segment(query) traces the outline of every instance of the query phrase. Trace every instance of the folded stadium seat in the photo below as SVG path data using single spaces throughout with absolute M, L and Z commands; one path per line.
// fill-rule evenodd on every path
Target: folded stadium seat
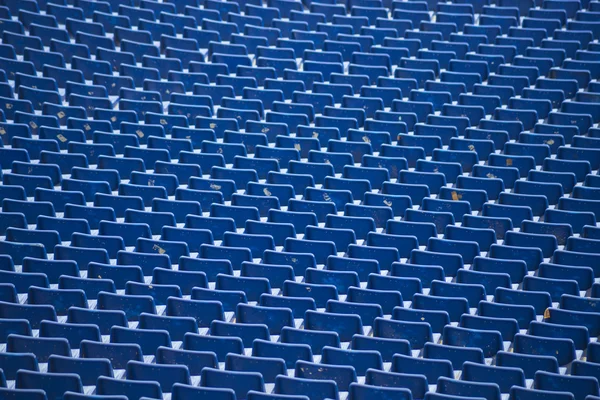
M 236 317 L 240 323 L 261 324 L 266 324 L 268 327 L 271 334 L 279 334 L 284 326 L 292 326 L 293 323 L 291 310 L 286 308 L 278 307 L 268 307 L 254 306 L 243 304 L 238 304 L 236 311 Z
M 36 244 L 44 247 L 46 252 L 50 254 L 54 252 L 54 246 L 61 243 L 59 235 L 53 231 L 31 230 L 16 228 L 8 228 L 6 231 L 6 240 L 11 242 L 20 243 L 27 243 Z
M 211 231 L 207 229 L 179 228 L 171 227 L 164 227 L 161 233 L 161 240 L 180 242 L 186 243 L 191 252 L 197 252 L 202 244 L 214 244 L 213 236 Z
M 525 247 L 537 247 L 541 249 L 544 257 L 551 257 L 554 251 L 558 249 L 558 244 L 555 236 L 547 234 L 548 235 L 525 233 L 512 231 L 505 234 L 505 244 L 510 246 Z
M 3 42 L 9 45 L 11 45 L 17 54 L 22 55 L 26 52 L 29 54 L 36 50 L 42 50 L 43 45 L 41 39 L 36 36 L 28 36 L 18 33 L 11 32 L 5 29 L 2 34 Z M 33 62 L 34 66 L 39 67 L 45 63 L 41 63 L 31 60 L 30 55 L 24 60 Z M 56 53 L 51 56 L 45 56 L 50 59 L 55 59 L 53 56 L 60 58 Z M 64 60 L 63 63 L 56 66 L 64 67 Z
M 588 395 L 594 396 L 598 396 L 598 386 L 593 378 L 588 376 L 586 377 L 573 376 L 565 377 L 559 377 L 557 373 L 553 373 L 540 371 L 535 374 L 534 387 L 537 389 L 545 390 L 554 389 L 552 390 L 561 389 L 563 391 L 566 389 L 574 395 L 576 399 L 584 398 Z
M 539 124 L 536 124 L 536 134 L 526 133 L 521 133 L 519 136 L 519 141 L 524 143 L 541 144 L 552 143 L 550 150 L 552 154 L 556 154 L 559 148 L 565 144 L 565 136 L 555 133 L 541 134 L 537 133 Z M 578 129 L 579 128 L 575 127 L 575 134 Z M 587 140 L 584 139 L 580 144 Z
M 39 371 L 38 363 L 34 354 L 28 353 L 14 353 L 4 352 L 0 357 L 0 363 L 2 366 L 3 373 L 6 379 L 13 380 L 16 378 L 16 374 L 18 370 L 23 369 L 21 370 Z M 8 320 L 8 323 L 15 324 L 17 320 Z M 13 325 L 16 327 L 19 325 Z
M 191 375 L 195 376 L 200 375 L 201 371 L 204 367 L 217 368 L 217 355 L 210 346 L 202 346 L 197 342 L 194 350 L 178 350 L 165 347 L 159 347 L 156 354 L 157 364 L 181 364 L 187 367 Z M 224 344 L 229 338 L 222 338 L 203 336 L 204 338 L 208 339 L 207 343 L 212 342 L 216 344 Z M 183 336 L 189 347 L 193 336 L 198 337 L 201 336 L 190 333 Z M 232 342 L 237 344 L 236 338 L 230 338 Z M 233 350 L 233 349 L 226 347 L 226 349 Z M 237 354 L 239 351 L 233 351 Z M 175 385 L 173 388 L 176 392 Z
M 142 296 L 151 296 L 156 305 L 166 305 L 168 297 L 181 298 L 182 296 L 180 288 L 174 285 L 162 284 L 149 284 L 132 281 L 128 281 L 125 285 L 125 295 Z
M 35 338 L 28 336 L 23 336 L 15 334 L 10 334 L 7 339 L 7 352 L 14 353 L 22 353 L 26 352 L 35 354 L 39 362 L 47 362 L 48 358 L 53 354 L 61 355 L 69 357 L 71 356 L 71 351 L 68 340 L 64 338 Z
M 402 293 L 403 297 L 412 297 L 413 294 L 423 292 L 421 286 L 429 288 L 434 280 L 441 280 L 445 279 L 445 274 L 444 270 L 441 266 L 425 264 L 415 264 L 413 263 L 407 264 L 393 263 L 390 275 L 396 277 L 409 278 L 402 281 L 404 284 L 397 289 Z M 413 280 L 414 279 L 420 280 L 420 284 Z
M 117 265 L 137 265 L 141 267 L 144 274 L 147 276 L 152 275 L 153 268 L 161 268 L 170 269 L 171 265 L 171 261 L 168 255 L 164 254 L 140 253 L 121 251 L 117 253 Z
M 185 300 L 172 297 L 167 300 L 167 313 L 169 316 L 182 317 L 194 317 L 200 327 L 208 327 L 210 323 L 211 319 L 216 319 L 223 320 L 223 306 L 218 302 L 207 300 Z M 199 315 L 196 308 L 208 307 L 205 311 L 205 315 Z
M 184 335 L 183 343 L 183 347 L 185 350 L 189 350 L 215 353 L 220 360 L 224 360 L 227 353 L 242 354 L 244 347 L 241 339 L 236 337 L 221 337 L 200 335 L 189 333 Z
M 30 286 L 28 293 L 28 300 L 29 304 L 46 304 L 51 305 L 55 308 L 57 315 L 66 315 L 68 308 L 72 306 L 84 308 L 87 308 L 87 300 L 83 291 L 79 290 L 49 289 L 41 287 Z
M 330 365 L 311 363 L 303 361 L 299 361 L 296 366 L 295 372 L 295 376 L 301 378 L 312 376 L 320 380 L 325 379 L 329 379 L 334 380 L 340 390 L 347 390 L 352 382 L 357 382 L 356 373 L 353 367 L 343 365 Z
M 566 400 L 567 398 L 574 399 L 573 395 L 570 393 L 532 389 L 527 389 L 523 387 L 516 387 L 511 388 L 510 393 L 511 398 L 520 399 L 534 398 L 540 396 L 550 396 L 557 400 L 562 399 Z
M 584 326 L 587 328 L 591 335 L 595 334 L 598 330 L 598 321 L 594 314 L 588 312 L 580 311 L 563 310 L 555 309 L 550 309 L 550 315 L 544 320 L 548 322 L 566 325 L 577 325 Z M 575 323 L 579 318 L 587 318 L 587 320 Z
M 537 216 L 541 216 L 545 210 L 548 206 L 548 202 L 545 196 L 539 195 L 516 194 L 512 193 L 501 193 L 498 200 L 499 204 L 505 204 L 511 206 L 523 207 L 527 207 L 531 208 L 532 213 Z M 516 226 L 516 222 L 514 219 L 513 222 Z
M 453 377 L 453 368 L 451 362 L 445 359 L 437 360 L 439 359 L 417 358 L 401 354 L 398 354 L 393 356 L 392 365 L 392 372 L 404 374 L 416 374 L 425 376 L 428 382 L 436 382 L 439 377 Z
M 99 207 L 111 207 L 115 212 L 117 217 L 121 218 L 125 216 L 125 211 L 129 209 L 142 211 L 144 208 L 143 198 L 139 196 L 128 196 L 120 195 L 119 197 L 108 194 L 97 193 L 94 198 L 94 206 Z
M 243 31 L 246 25 L 263 26 L 263 18 L 259 16 L 253 15 L 242 15 L 234 12 L 227 14 L 227 21 L 232 22 L 237 24 L 240 31 Z M 207 13 L 214 10 L 204 10 L 208 12 Z M 279 16 L 277 14 L 276 19 L 279 19 Z M 207 19 L 214 19 L 212 16 Z M 271 22 L 271 27 L 273 26 L 273 22 Z M 238 37 L 242 37 L 239 34 Z M 198 15 L 196 12 L 196 17 Z
M 80 346 L 81 358 L 106 358 L 110 360 L 113 368 L 125 368 L 129 360 L 142 361 L 142 350 L 140 345 L 131 343 L 124 344 L 118 343 L 104 343 L 86 340 L 82 341 Z
M 426 343 L 424 350 L 424 358 L 449 360 L 451 362 L 454 369 L 461 369 L 465 362 L 473 362 L 481 364 L 483 363 L 483 353 L 481 349 L 475 348 L 449 346 L 440 344 Z M 458 381 L 454 381 L 445 377 L 441 377 L 438 381 L 438 392 L 442 392 L 460 390 L 462 385 Z M 468 388 L 470 384 L 465 384 L 463 388 Z M 496 386 L 496 390 L 499 392 L 496 385 L 489 385 L 492 386 Z M 493 390 L 493 389 L 488 387 L 488 389 Z
M 560 357 L 557 357 L 559 365 L 564 365 L 570 363 L 575 357 L 575 348 L 572 340 L 568 339 L 541 338 L 537 338 L 527 335 L 516 334 L 515 339 L 515 352 L 520 353 L 551 356 L 555 357 L 555 349 L 565 349 L 559 352 Z M 554 350 L 550 351 L 546 350 L 546 346 Z
M 435 333 L 442 333 L 445 325 L 449 324 L 450 319 L 448 314 L 446 311 L 434 310 L 425 310 L 409 309 L 400 307 L 396 307 L 393 311 L 392 316 L 393 320 L 407 321 L 408 322 L 427 323 L 431 326 L 431 330 Z
M 82 383 L 80 378 L 77 374 L 71 373 L 44 373 L 22 370 L 17 373 L 15 385 L 15 389 L 42 389 L 48 398 L 62 398 L 65 392 L 83 393 Z
M 413 296 L 413 308 L 423 310 L 435 310 L 448 312 L 451 321 L 458 321 L 463 313 L 468 313 L 469 307 L 468 301 L 464 298 L 453 297 L 427 296 L 418 293 Z
M 257 372 L 261 374 L 266 384 L 267 383 L 274 383 L 276 376 L 280 375 L 286 371 L 286 365 L 282 359 L 277 359 L 253 357 L 230 354 L 226 359 L 226 370 L 241 372 Z
M 564 195 L 563 186 L 558 183 L 544 182 L 537 182 L 527 180 L 529 181 L 517 181 L 515 184 L 515 193 L 529 195 L 533 195 L 540 194 L 545 196 L 549 204 L 556 205 L 561 197 Z
M 197 28 L 197 23 L 196 19 L 192 16 L 183 15 L 179 15 L 163 11 L 159 15 L 159 19 L 161 23 L 166 24 L 171 24 L 174 26 L 176 33 L 182 34 L 185 28 L 190 28 L 194 29 Z
M 559 245 L 565 245 L 569 236 L 572 236 L 573 232 L 573 228 L 570 224 L 560 223 L 556 223 L 544 222 L 544 223 L 529 221 L 525 221 L 522 225 L 522 232 L 527 233 L 546 235 L 551 235 L 555 236 Z
M 151 330 L 133 329 L 117 326 L 113 326 L 110 331 L 111 343 L 130 343 L 137 344 L 141 347 L 143 355 L 154 355 L 159 346 L 171 347 L 171 340 L 167 331 L 161 330 Z
M 128 380 L 139 381 L 156 381 L 161 385 L 161 389 L 166 393 L 171 392 L 172 386 L 177 383 L 182 384 L 190 384 L 190 376 L 189 371 L 186 366 L 176 365 L 153 365 L 135 361 L 131 361 L 127 363 L 126 372 Z M 158 380 L 154 378 L 160 376 Z
M 552 108 L 559 108 L 565 99 L 565 95 L 563 91 L 558 89 L 537 89 L 539 88 L 531 89 L 527 89 L 527 88 L 523 90 L 523 97 L 531 99 L 547 99 L 551 101 Z M 536 81 L 536 87 L 538 84 Z
M 461 220 L 465 214 L 471 215 L 471 208 L 469 203 L 465 201 L 461 201 L 447 200 L 440 199 L 424 198 L 423 200 L 422 207 L 423 211 L 444 212 L 449 212 L 453 214 L 455 220 Z M 442 188 L 441 193 L 444 188 Z
M 235 393 L 232 389 L 218 388 L 200 387 L 175 383 L 172 388 L 172 394 L 173 398 L 183 400 L 191 398 L 195 398 L 214 397 L 225 400 L 235 400 Z M 251 391 L 247 393 L 259 393 Z
M 308 268 L 305 273 L 305 282 L 312 284 L 330 284 L 334 285 L 339 293 L 344 294 L 346 293 L 349 287 L 358 285 L 359 281 L 358 275 L 352 271 L 331 271 Z
M 440 68 L 445 70 L 449 69 L 449 65 L 451 60 L 457 58 L 456 52 L 448 50 L 438 50 L 432 49 L 430 50 L 419 50 L 418 54 L 417 54 L 420 59 L 426 59 L 435 60 L 439 62 Z M 439 29 L 446 29 L 446 27 L 452 28 L 452 25 L 444 25 Z M 440 43 L 445 43 L 442 41 L 436 43 L 437 47 L 445 47 L 438 44 Z M 433 48 L 433 42 L 432 45 Z
M 202 386 L 205 387 L 228 388 L 232 389 L 236 393 L 236 397 L 241 398 L 245 398 L 248 391 L 253 390 L 260 392 L 264 392 L 264 381 L 262 375 L 257 372 L 245 372 L 223 371 L 216 369 L 206 368 L 202 370 L 201 378 Z
M 525 304 L 516 304 L 496 303 L 484 302 L 479 302 L 478 309 L 479 315 L 487 317 L 504 318 L 507 316 L 506 312 L 510 312 L 518 322 L 521 328 L 527 328 L 529 324 L 535 317 L 536 310 L 531 305 Z M 503 289 L 501 288 L 497 288 L 497 292 Z
M 374 333 L 374 337 L 393 339 L 402 339 L 406 340 L 410 343 L 411 349 L 422 349 L 427 342 L 433 341 L 432 328 L 428 322 L 400 320 L 386 320 L 382 318 L 376 318 L 373 325 Z
M 270 337 L 267 326 L 262 324 L 244 324 L 230 323 L 219 321 L 213 321 L 210 325 L 210 332 L 212 336 L 232 336 L 241 338 L 245 347 L 251 347 L 252 343 L 255 339 L 270 340 Z
M 160 384 L 155 381 L 136 381 L 132 380 L 116 379 L 103 376 L 100 376 L 96 384 L 96 393 L 100 395 L 108 395 L 112 396 L 119 395 L 125 395 L 126 398 L 131 399 L 138 397 L 146 396 L 150 398 L 156 398 L 162 395 Z
M 572 228 L 575 233 L 580 233 L 584 226 L 592 223 L 596 220 L 594 212 L 576 211 L 551 210 L 547 210 L 544 215 L 544 220 L 551 223 L 566 223 L 570 224 Z
M 59 289 L 82 289 L 89 299 L 96 299 L 99 292 L 103 291 L 108 292 L 115 293 L 116 289 L 113 281 L 106 279 L 89 279 L 77 277 L 78 276 L 60 275 L 58 282 Z
M 208 284 L 205 274 L 199 271 L 177 271 L 160 268 L 155 268 L 153 271 L 153 283 L 167 285 L 179 286 L 183 294 L 190 294 L 194 287 L 206 288 Z M 184 285 L 182 280 L 188 280 Z M 182 243 L 178 242 L 172 242 L 175 243 Z
M 156 312 L 153 299 L 148 296 L 142 296 L 120 295 L 109 293 L 99 293 L 98 298 L 98 310 L 124 310 L 128 320 L 137 320 L 141 312 L 146 312 L 154 315 Z
M 475 393 L 480 396 L 487 399 L 496 399 L 501 397 L 499 385 L 492 383 L 467 382 L 460 380 L 449 379 L 447 378 L 443 377 L 438 380 L 436 391 L 438 393 L 448 395 L 465 395 L 465 393 L 475 395 Z
M 404 388 L 388 387 L 377 387 L 369 385 L 361 385 L 356 383 L 352 383 L 349 387 L 349 398 L 355 399 L 364 398 L 369 398 L 372 396 L 393 396 L 399 398 L 411 398 L 411 392 L 414 393 L 414 389 L 413 391 Z
M 3 318 L 12 319 L 17 318 L 17 315 L 21 315 L 18 318 L 28 320 L 33 329 L 39 328 L 40 322 L 44 320 L 56 321 L 56 312 L 50 305 L 21 305 L 14 303 L 2 302 L 0 305 L 0 312 Z
M 258 278 L 264 277 L 269 279 L 269 281 L 273 287 L 282 287 L 284 282 L 287 280 L 294 280 L 295 278 L 294 269 L 288 265 L 269 265 L 250 263 L 246 262 L 242 264 L 242 268 L 241 272 L 242 276 Z
M 530 333 L 537 336 L 555 338 L 569 339 L 573 341 L 577 350 L 582 350 L 587 347 L 589 339 L 589 334 L 586 327 L 578 326 L 554 325 L 551 326 L 545 323 L 533 322 L 530 326 Z
M 88 272 L 90 276 L 99 277 L 112 280 L 114 282 L 115 286 L 121 289 L 125 288 L 125 284 L 129 281 L 143 283 L 143 276 L 141 268 L 137 266 L 127 266 L 125 265 L 117 267 L 107 264 L 90 263 L 88 267 Z
M 558 301 L 563 294 L 577 295 L 580 291 L 576 280 L 565 280 L 545 278 L 535 277 L 525 277 L 523 284 L 524 290 L 529 291 L 544 291 L 549 293 L 554 301 Z
M 450 283 L 443 281 L 434 280 L 431 284 L 431 295 L 437 296 L 454 297 L 462 297 L 467 299 L 471 307 L 475 306 L 480 300 L 484 300 L 486 295 L 484 287 L 481 285 Z
M 275 246 L 283 246 L 285 241 L 289 237 L 296 238 L 296 230 L 293 224 L 285 223 L 267 222 L 247 221 L 245 229 L 245 232 L 250 234 L 265 235 L 269 235 L 273 237 Z
M 109 361 L 105 359 L 81 359 L 68 357 L 57 355 L 51 355 L 48 360 L 48 372 L 55 374 L 78 374 L 83 385 L 95 385 L 99 376 L 113 377 L 113 370 Z
M 457 276 L 457 282 L 460 283 L 483 285 L 487 292 L 495 292 L 497 288 L 501 287 L 506 288 L 510 288 L 512 283 L 510 277 L 510 275 L 503 272 L 499 273 L 481 272 L 473 270 L 459 270 Z
M 66 260 L 49 260 L 25 257 L 23 260 L 22 271 L 25 273 L 41 273 L 46 275 L 50 283 L 54 284 L 58 283 L 58 278 L 63 275 L 79 277 L 79 270 L 76 263 L 74 261 Z
M 459 326 L 477 330 L 496 331 L 501 332 L 503 340 L 512 340 L 514 336 L 519 330 L 518 322 L 514 319 L 510 318 L 501 318 L 476 316 L 464 314 L 461 318 Z

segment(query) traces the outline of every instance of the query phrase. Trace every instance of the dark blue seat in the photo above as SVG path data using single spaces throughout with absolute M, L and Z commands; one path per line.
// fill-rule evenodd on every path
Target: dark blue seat
M 587 376 L 583 377 L 579 376 L 558 376 L 560 374 L 541 371 L 536 373 L 534 380 L 534 388 L 542 390 L 565 391 L 572 392 L 576 400 L 583 399 L 587 396 L 598 396 L 599 387 L 598 389 L 597 380 L 593 377 Z
M 156 381 L 161 385 L 161 389 L 166 393 L 171 392 L 173 385 L 177 383 L 182 384 L 190 384 L 190 378 L 189 371 L 186 366 L 176 365 L 162 365 L 154 364 L 154 365 L 136 361 L 131 361 L 127 363 L 126 372 L 128 380 L 139 381 Z
M 155 398 L 158 396 L 162 396 L 161 388 L 158 382 L 152 381 L 139 381 L 116 379 L 103 376 L 98 378 L 96 386 L 96 394 L 107 396 L 123 395 L 129 400 L 131 400 L 145 396 L 146 397 Z
M 449 378 L 453 376 L 453 369 L 452 364 L 449 360 L 421 358 L 417 358 L 400 354 L 398 354 L 393 356 L 392 365 L 392 372 L 406 374 L 416 374 L 425 376 L 428 382 L 436 382 L 441 377 L 447 377 Z
M 533 399 L 538 398 L 541 396 L 549 396 L 554 399 L 559 400 L 563 400 L 574 399 L 574 397 L 571 393 L 551 391 L 538 390 L 534 389 L 527 389 L 523 387 L 514 386 L 510 391 L 510 399 Z
M 424 354 L 425 358 L 450 360 L 454 369 L 461 369 L 464 363 L 469 361 L 481 364 L 483 363 L 483 353 L 481 349 L 476 348 L 448 346 L 440 344 L 426 343 L 424 350 Z M 453 382 L 447 378 L 443 377 L 438 380 L 438 391 L 441 391 L 445 389 L 440 390 L 440 383 L 452 385 Z M 443 383 L 440 381 L 446 381 Z
M 467 382 L 463 380 L 456 380 L 443 377 L 438 380 L 437 384 L 436 393 L 459 396 L 464 396 L 466 395 L 473 396 L 477 395 L 488 400 L 492 400 L 501 398 L 500 388 L 496 383 Z

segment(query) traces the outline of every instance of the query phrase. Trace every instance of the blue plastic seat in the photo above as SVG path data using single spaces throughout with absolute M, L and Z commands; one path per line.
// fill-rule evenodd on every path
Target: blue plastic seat
M 438 344 L 426 343 L 424 353 L 425 358 L 442 359 L 449 359 L 452 363 L 454 369 L 460 369 L 465 362 L 471 362 L 483 364 L 483 353 L 481 349 L 477 348 L 461 347 L 457 347 Z M 456 390 L 467 389 L 467 388 L 480 385 L 474 384 L 460 384 L 460 381 L 453 381 L 450 379 L 443 377 L 438 380 L 438 392 L 447 393 Z M 494 392 L 499 393 L 498 385 L 483 385 L 482 387 Z
M 87 300 L 84 292 L 80 290 L 49 289 L 40 287 L 30 286 L 28 293 L 28 304 L 48 304 L 54 307 L 58 315 L 65 315 L 69 307 L 73 306 L 76 307 L 87 308 Z
M 248 391 L 253 390 L 260 392 L 264 392 L 264 381 L 262 375 L 257 372 L 245 372 L 223 371 L 216 369 L 206 368 L 202 370 L 201 378 L 202 386 L 205 387 L 228 388 L 233 389 L 237 398 L 245 398 Z
M 332 285 L 301 283 L 297 283 L 290 281 L 285 281 L 283 287 L 283 294 L 287 297 L 293 297 L 312 298 L 318 307 L 325 307 L 328 300 L 337 300 L 338 298 L 337 288 Z M 307 288 L 311 289 L 310 293 L 307 292 Z
M 44 373 L 22 370 L 17 373 L 15 385 L 15 389 L 40 389 L 46 393 L 46 397 L 53 399 L 62 398 L 66 392 L 83 393 L 83 387 L 80 377 L 74 373 Z
M 401 339 L 378 338 L 359 335 L 355 335 L 352 340 L 352 344 L 351 345 L 353 350 L 367 350 L 379 352 L 383 361 L 390 362 L 394 354 L 400 354 L 407 355 L 410 349 L 408 341 Z
M 413 297 L 413 308 L 417 309 L 445 311 L 448 312 L 451 321 L 458 321 L 463 313 L 468 312 L 469 304 L 467 300 L 463 297 L 453 297 L 431 296 L 425 296 L 421 294 L 415 294 Z
M 443 377 L 438 380 L 436 392 L 442 394 L 458 396 L 463 396 L 468 395 L 472 396 L 477 395 L 490 400 L 501 398 L 500 390 L 498 384 L 490 383 L 468 382 L 461 380 L 450 379 Z
M 243 352 L 243 344 L 241 339 L 236 337 L 220 337 L 203 335 L 199 335 L 191 333 L 187 333 L 184 337 L 183 346 L 184 350 L 190 350 L 204 353 L 209 352 L 214 353 L 219 360 L 224 360 L 227 353 L 242 354 Z
M 128 320 L 138 320 L 141 313 L 144 312 L 152 314 L 156 313 L 154 301 L 150 296 L 142 296 L 120 295 L 109 293 L 99 293 L 98 298 L 98 309 L 103 310 L 124 310 Z
M 527 270 L 527 265 L 525 261 L 519 260 L 499 259 L 476 257 L 473 261 L 473 269 L 476 271 L 498 273 L 506 272 L 511 277 L 511 281 L 516 282 L 522 282 L 523 278 L 526 274 Z
M 540 396 L 548 396 L 552 398 L 557 400 L 562 399 L 560 400 L 574 399 L 573 395 L 570 393 L 552 391 L 548 391 L 532 389 L 528 389 L 521 387 L 516 386 L 510 389 L 510 395 L 511 399 L 532 399 L 537 398 Z
M 16 353 L 22 353 L 26 352 L 35 354 L 38 361 L 41 362 L 47 362 L 49 357 L 53 354 L 71 357 L 71 349 L 66 338 L 34 338 L 32 337 L 13 334 L 8 336 L 7 341 L 7 352 Z
M 164 393 L 170 393 L 173 385 L 177 383 L 182 384 L 190 384 L 190 377 L 188 369 L 186 366 L 176 365 L 154 365 L 136 361 L 131 361 L 127 363 L 126 373 L 128 380 L 139 381 L 157 381 L 161 386 Z M 155 378 L 159 376 L 159 380 Z
M 408 340 L 412 349 L 421 349 L 424 347 L 425 343 L 433 341 L 432 327 L 426 322 L 403 321 L 387 320 L 380 318 L 376 318 L 373 325 L 374 337 L 393 339 L 401 339 Z
M 78 374 L 81 380 L 83 385 L 95 385 L 98 377 L 102 375 L 112 377 L 113 373 L 112 367 L 109 361 L 105 359 L 80 359 L 55 355 L 52 355 L 48 361 L 48 372 L 59 374 Z
M 526 328 L 535 317 L 535 310 L 532 305 L 509 304 L 481 302 L 478 306 L 478 311 L 479 315 L 488 317 L 503 318 L 509 313 L 517 320 L 520 328 Z M 498 287 L 497 292 L 502 289 Z
M 534 388 L 542 390 L 565 391 L 572 392 L 576 399 L 584 399 L 587 395 L 598 396 L 598 386 L 596 380 L 592 377 L 568 376 L 558 376 L 560 374 L 541 371 L 536 373 L 534 380 Z
M 183 365 L 187 367 L 191 375 L 199 375 L 203 367 L 215 368 L 217 364 L 217 355 L 209 351 L 179 350 L 167 348 L 168 347 L 159 347 L 156 354 L 157 364 L 176 364 Z M 173 393 L 176 394 L 178 383 L 173 386 Z M 166 317 L 170 319 L 174 317 Z
M 398 354 L 393 356 L 392 365 L 392 372 L 406 374 L 416 374 L 425 376 L 428 382 L 436 382 L 441 377 L 447 377 L 449 378 L 453 376 L 453 368 L 452 364 L 449 360 L 439 359 L 417 358 L 400 354 Z
M 133 329 L 115 326 L 110 331 L 111 343 L 131 343 L 139 345 L 144 355 L 154 355 L 159 346 L 171 347 L 171 340 L 167 331 L 161 330 L 153 330 Z
M 161 388 L 158 382 L 152 381 L 139 381 L 116 379 L 103 376 L 98 378 L 96 386 L 96 393 L 100 395 L 110 396 L 123 395 L 129 400 L 144 397 L 155 398 L 158 396 L 162 396 Z
M 21 305 L 4 302 L 0 302 L 0 311 L 3 318 L 10 319 L 24 319 L 29 321 L 29 323 L 33 329 L 39 328 L 41 321 L 44 320 L 56 321 L 56 312 L 50 305 Z
M 296 378 L 301 378 L 314 377 L 310 379 L 327 380 L 332 381 L 337 384 L 337 387 L 342 390 L 347 390 L 350 384 L 357 381 L 355 369 L 349 366 L 319 364 L 302 361 L 298 361 L 296 365 L 295 374 Z M 276 386 L 279 379 L 278 377 L 276 380 Z
M 280 374 L 276 379 L 275 384 L 275 393 L 282 395 L 302 395 L 312 399 L 321 400 L 328 398 L 335 398 L 338 394 L 338 388 L 335 381 L 327 380 L 292 377 L 288 377 Z
M 38 362 L 34 354 L 28 353 L 14 353 L 4 352 L 0 358 L 0 364 L 2 365 L 3 375 L 10 380 L 15 380 L 17 371 L 21 369 L 26 370 L 35 371 L 39 370 Z M 18 320 L 8 320 L 7 323 L 16 324 Z M 19 325 L 14 325 L 15 329 Z M 6 339 L 2 340 L 6 342 Z
M 47 254 L 44 247 L 38 244 L 22 243 L 16 243 L 5 241 L 1 246 L 3 253 L 11 257 L 14 264 L 18 265 L 22 264 L 24 258 L 29 257 L 45 259 L 47 258 Z M 17 221 L 21 220 L 18 217 Z M 16 213 L 9 213 L 14 215 Z M 7 220 L 8 223 L 11 220 Z
M 245 294 L 243 291 L 235 290 L 212 290 L 205 288 L 196 287 L 192 289 L 192 300 L 219 301 L 222 303 L 224 311 L 227 312 L 234 311 L 239 304 L 247 304 L 247 299 Z M 212 272 L 205 268 L 208 273 Z M 203 270 L 198 272 L 204 272 Z M 224 272 L 230 272 L 229 270 Z
M 210 325 L 210 331 L 212 336 L 232 336 L 241 338 L 245 347 L 250 347 L 255 339 L 269 340 L 270 338 L 269 332 L 267 326 L 262 324 L 242 324 L 230 323 L 219 321 L 213 321 Z

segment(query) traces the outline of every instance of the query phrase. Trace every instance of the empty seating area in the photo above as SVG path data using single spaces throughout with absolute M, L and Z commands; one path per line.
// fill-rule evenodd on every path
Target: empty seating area
M 0 0 L 0 400 L 459 400 L 600 400 L 600 1 L 594 0 L 215 0 Z

